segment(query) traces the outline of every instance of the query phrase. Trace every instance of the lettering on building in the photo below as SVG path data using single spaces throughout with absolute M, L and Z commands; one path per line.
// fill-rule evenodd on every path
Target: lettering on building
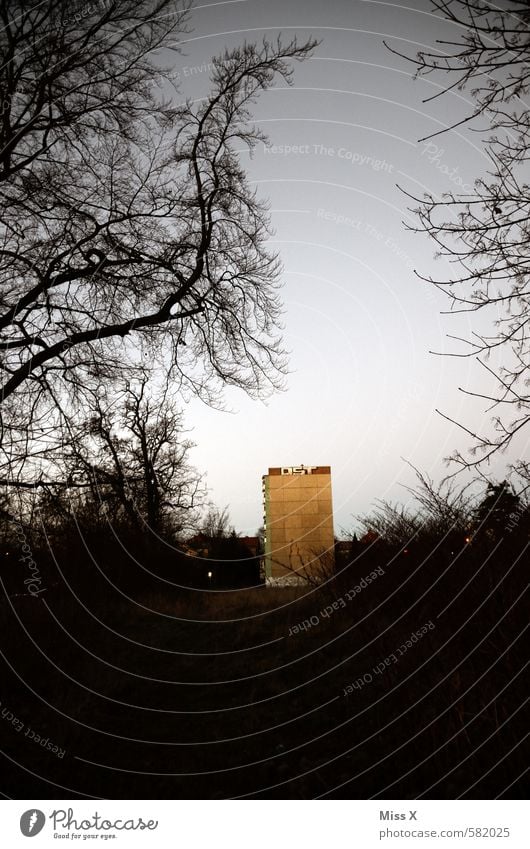
M 302 466 L 281 467 L 281 475 L 297 475 L 312 474 L 313 470 L 319 468 L 316 466 L 308 466 L 300 465 Z

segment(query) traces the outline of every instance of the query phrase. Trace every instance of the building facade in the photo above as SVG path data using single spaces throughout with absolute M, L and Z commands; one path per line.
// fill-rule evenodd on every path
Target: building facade
M 268 474 L 263 476 L 263 487 L 265 542 L 264 569 L 266 582 L 271 585 L 279 585 L 304 582 L 308 579 L 321 579 L 332 571 L 334 566 L 334 539 L 331 482 L 331 468 L 327 466 L 301 466 L 269 468 Z

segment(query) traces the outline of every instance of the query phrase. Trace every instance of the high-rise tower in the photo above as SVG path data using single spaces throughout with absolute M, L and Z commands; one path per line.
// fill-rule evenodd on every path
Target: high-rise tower
M 287 584 L 300 582 L 306 575 L 319 576 L 332 569 L 334 562 L 334 541 L 331 486 L 331 468 L 327 466 L 294 466 L 269 468 L 268 474 L 263 476 L 263 488 L 265 531 L 265 581 L 270 584 Z

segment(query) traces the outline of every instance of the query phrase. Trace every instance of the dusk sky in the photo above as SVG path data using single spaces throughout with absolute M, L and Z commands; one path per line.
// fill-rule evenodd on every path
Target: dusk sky
M 179 65 L 182 96 L 199 98 L 207 92 L 210 57 L 242 42 L 277 36 L 321 39 L 313 57 L 296 67 L 293 87 L 282 84 L 262 96 L 255 108 L 256 123 L 270 136 L 270 147 L 259 146 L 252 159 L 242 150 L 243 161 L 260 196 L 270 199 L 275 244 L 284 264 L 285 343 L 291 354 L 286 390 L 264 403 L 246 398 L 241 392 L 227 392 L 226 403 L 232 412 L 219 412 L 194 401 L 185 412 L 196 446 L 192 459 L 197 468 L 207 470 L 212 499 L 220 508 L 228 504 L 232 521 L 241 533 L 254 533 L 262 520 L 261 477 L 271 465 L 324 464 L 332 466 L 336 534 L 354 527 L 353 515 L 366 512 L 377 498 L 404 500 L 415 477 L 406 460 L 438 480 L 448 470 L 442 461 L 456 449 L 467 450 L 469 438 L 435 412 L 436 408 L 473 429 L 487 426 L 492 413 L 484 415 L 484 405 L 462 395 L 459 386 L 483 392 L 488 386 L 480 367 L 471 359 L 434 356 L 430 351 L 465 351 L 446 335 L 467 336 L 479 327 L 476 315 L 444 316 L 450 301 L 415 276 L 414 271 L 447 279 L 451 271 L 444 260 L 434 260 L 434 245 L 424 235 L 407 232 L 403 222 L 416 223 L 401 188 L 416 195 L 464 190 L 488 167 L 480 135 L 465 128 L 422 142 L 418 140 L 455 122 L 472 108 L 466 96 L 456 91 L 428 103 L 422 101 L 439 91 L 441 78 L 413 81 L 414 67 L 385 48 L 383 40 L 409 56 L 455 34 L 428 11 L 429 3 L 338 2 L 236 0 L 196 6 Z M 497 457 L 490 473 L 499 478 L 509 456 Z M 521 456 L 521 442 L 512 449 Z

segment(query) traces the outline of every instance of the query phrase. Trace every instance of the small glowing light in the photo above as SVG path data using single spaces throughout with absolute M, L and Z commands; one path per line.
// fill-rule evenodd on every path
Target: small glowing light
M 403 554 L 407 555 L 409 553 L 408 550 L 409 549 L 404 549 Z
M 210 570 L 207 574 L 208 578 L 212 578 L 213 574 Z
M 466 543 L 470 543 L 471 542 L 471 538 L 469 537 L 465 537 L 465 541 Z

